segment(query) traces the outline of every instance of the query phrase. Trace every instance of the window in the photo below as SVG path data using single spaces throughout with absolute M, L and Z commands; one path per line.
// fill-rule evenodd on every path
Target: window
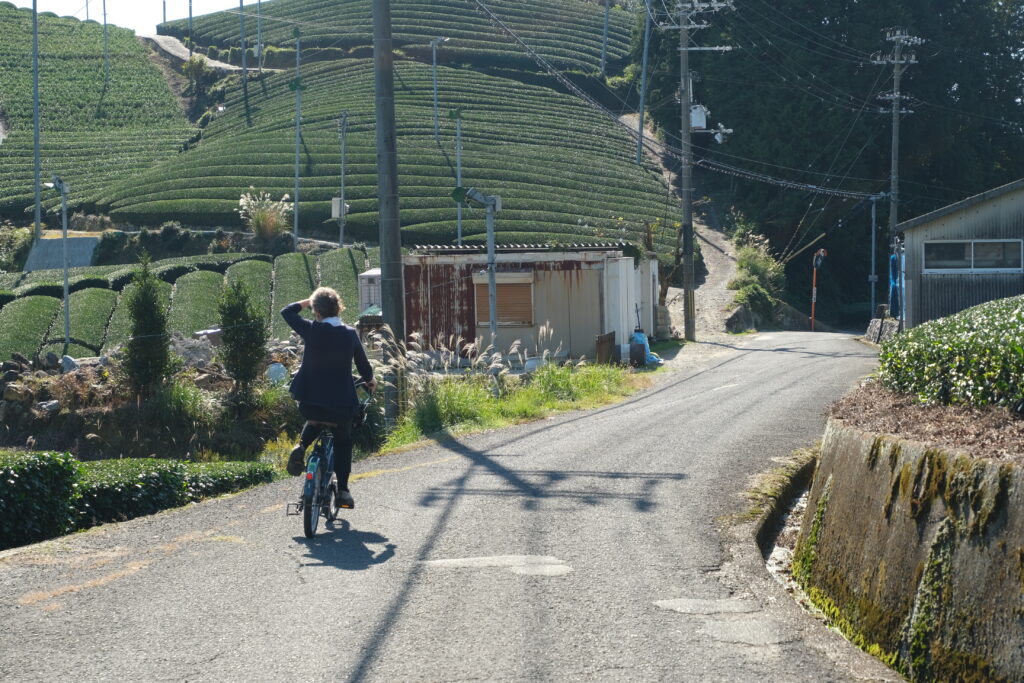
M 533 326 L 533 273 L 496 273 L 496 303 L 497 323 L 501 326 Z M 489 326 L 489 306 L 487 273 L 485 272 L 473 275 L 475 291 L 475 302 L 478 325 Z
M 1024 262 L 1024 240 L 975 240 L 973 241 L 943 241 L 925 242 L 924 247 L 924 272 L 1021 272 Z

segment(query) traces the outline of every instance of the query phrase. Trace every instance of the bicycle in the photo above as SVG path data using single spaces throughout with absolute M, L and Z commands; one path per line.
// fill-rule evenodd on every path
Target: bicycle
M 314 444 L 306 466 L 302 495 L 297 503 L 289 503 L 286 508 L 286 515 L 302 515 L 305 538 L 310 539 L 315 536 L 321 515 L 329 522 L 335 521 L 339 512 L 337 475 L 334 470 L 334 440 L 332 430 L 338 424 L 325 422 L 312 422 L 324 428 Z M 372 396 L 366 389 L 362 382 L 357 382 L 357 388 L 362 388 L 367 395 L 359 404 L 353 419 L 353 428 L 365 424 L 367 408 Z

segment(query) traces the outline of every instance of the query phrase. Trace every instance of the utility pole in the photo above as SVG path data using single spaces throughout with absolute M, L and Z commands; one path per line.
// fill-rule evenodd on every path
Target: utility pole
M 298 27 L 294 29 L 296 60 L 295 77 L 289 86 L 296 92 L 295 119 L 295 151 L 294 174 L 293 221 L 293 248 L 297 250 L 298 242 L 299 216 L 300 209 L 299 204 L 300 182 L 301 123 L 302 119 L 301 110 L 302 99 L 301 94 L 304 88 L 301 77 L 301 36 Z
M 892 64 L 894 88 L 892 93 L 880 95 L 881 99 L 891 100 L 892 132 L 891 157 L 889 232 L 891 240 L 895 240 L 898 215 L 899 157 L 899 133 L 901 113 L 914 113 L 911 111 L 902 109 L 901 102 L 904 96 L 901 92 L 901 77 L 910 65 L 917 63 L 916 56 L 913 52 L 904 53 L 904 48 L 922 44 L 924 40 L 918 37 L 911 36 L 902 28 L 886 29 L 886 40 L 893 43 L 892 52 L 888 55 L 875 54 L 872 59 L 873 64 Z M 880 109 L 879 113 L 889 113 L 884 109 Z
M 456 123 L 456 137 L 455 141 L 456 163 L 456 177 L 457 187 L 462 187 L 462 109 L 457 109 L 449 113 L 450 118 L 454 119 Z M 457 245 L 462 247 L 462 224 L 464 201 L 458 201 L 457 206 Z
M 488 277 L 488 291 L 489 311 L 490 347 L 493 352 L 496 343 L 497 327 L 496 296 L 496 260 L 495 229 L 494 222 L 496 213 L 502 211 L 502 198 L 498 195 L 485 195 L 474 187 L 466 188 L 459 186 L 451 193 L 456 202 L 462 203 L 469 199 L 485 207 L 486 211 L 487 251 L 488 265 L 487 269 Z
M 401 246 L 394 87 L 392 28 L 390 0 L 373 0 L 374 63 L 377 165 L 379 209 L 379 233 L 381 272 L 381 299 L 384 322 L 390 327 L 394 351 L 400 355 L 405 336 L 404 279 Z M 399 406 L 397 392 L 392 390 L 385 395 L 385 417 L 390 422 L 397 418 Z M 385 361 L 390 361 L 385 348 Z
M 241 55 L 242 75 L 243 95 L 244 105 L 246 113 L 247 123 L 249 123 L 249 110 L 247 65 L 245 23 L 245 17 L 243 0 L 239 0 L 240 14 L 240 39 Z
M 695 307 L 693 221 L 693 155 L 691 136 L 692 84 L 689 66 L 689 54 L 691 50 L 714 51 L 728 51 L 732 47 L 690 47 L 690 29 L 707 28 L 707 24 L 691 24 L 693 17 L 699 13 L 716 11 L 731 6 L 731 2 L 681 0 L 679 4 L 680 57 L 681 148 L 682 154 L 680 177 L 681 185 L 680 189 L 682 209 L 681 233 L 684 286 L 684 336 L 687 341 L 695 341 Z
M 85 6 L 86 20 L 86 21 L 90 21 L 89 6 L 89 0 L 86 0 Z
M 110 76 L 109 46 L 108 33 L 107 13 L 106 8 L 106 0 L 103 0 L 102 10 L 103 12 L 103 33 L 104 53 L 105 85 L 109 84 Z
M 348 208 L 345 201 L 346 179 L 346 157 L 348 117 L 347 112 L 342 112 L 339 121 L 340 163 L 340 186 L 339 213 L 338 219 L 339 223 L 339 247 L 343 246 L 344 240 L 344 232 L 347 219 Z
M 34 150 L 34 195 L 35 203 L 34 208 L 35 240 L 39 240 L 41 236 L 41 163 L 40 140 L 40 106 L 39 83 L 39 46 L 37 0 L 33 0 L 32 10 L 33 14 L 33 58 L 32 62 L 33 86 L 33 128 Z
M 45 184 L 47 188 L 57 189 L 61 196 L 62 218 L 62 252 L 63 274 L 63 300 L 64 322 L 64 351 L 63 356 L 67 354 L 70 342 L 69 280 L 68 238 L 67 223 L 67 198 L 71 187 L 59 177 L 54 175 L 51 182 Z
M 193 52 L 193 45 L 194 41 L 193 32 L 193 13 L 192 0 L 189 0 L 188 7 L 188 24 L 189 46 L 189 55 L 191 59 Z
M 645 9 L 644 44 L 643 49 L 641 83 L 639 109 L 638 139 L 637 146 L 636 162 L 639 166 L 642 162 L 645 129 L 645 103 L 646 97 L 649 44 L 651 28 L 651 20 L 650 13 Z
M 870 288 L 870 316 L 874 317 L 876 309 L 876 285 L 878 278 L 876 267 L 876 244 L 877 222 L 877 201 L 880 197 L 874 196 L 870 198 L 871 204 L 871 246 L 870 257 L 871 261 L 870 266 L 869 284 Z
M 262 76 L 262 69 L 264 58 L 264 49 L 262 35 L 262 23 L 261 0 L 257 0 L 257 51 L 256 55 L 258 63 L 258 69 L 261 76 Z
M 432 51 L 433 94 L 433 118 L 435 142 L 439 144 L 439 125 L 438 102 L 438 86 L 437 63 L 437 50 L 440 44 L 447 42 L 448 38 L 438 37 L 431 40 L 430 44 Z
M 602 43 L 601 59 L 600 72 L 602 77 L 606 76 L 607 54 L 607 49 L 609 28 L 610 10 L 611 0 L 604 0 L 604 17 Z
M 166 0 L 163 0 L 163 23 L 167 24 L 167 13 Z

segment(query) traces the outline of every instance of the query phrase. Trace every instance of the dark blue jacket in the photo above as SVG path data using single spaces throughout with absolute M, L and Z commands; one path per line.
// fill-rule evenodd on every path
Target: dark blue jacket
M 311 321 L 300 317 L 301 307 L 299 303 L 293 303 L 281 310 L 281 315 L 293 330 L 304 340 L 305 348 L 302 363 L 290 386 L 291 394 L 296 400 L 334 410 L 345 409 L 355 409 L 358 403 L 352 373 L 352 365 L 354 361 L 362 379 L 367 382 L 373 379 L 373 371 L 361 342 L 355 329 L 346 325 L 335 326 L 329 323 Z

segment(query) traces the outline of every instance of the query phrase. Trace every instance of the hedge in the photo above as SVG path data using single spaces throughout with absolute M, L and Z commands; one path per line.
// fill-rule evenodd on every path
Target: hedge
M 43 540 L 68 532 L 74 528 L 76 517 L 72 503 L 75 483 L 78 475 L 78 462 L 68 453 L 16 453 L 0 451 L 0 550 Z
M 12 301 L 0 309 L 0 360 L 8 360 L 13 352 L 17 352 L 31 358 L 38 352 L 50 327 L 51 323 L 61 306 L 61 299 L 43 296 L 29 296 Z
M 883 385 L 897 392 L 915 394 L 924 402 L 978 406 L 991 405 L 1016 407 L 1024 403 L 1024 295 L 985 303 L 948 317 L 928 322 L 884 341 L 880 357 L 880 378 Z
M 341 296 L 345 309 L 340 316 L 343 321 L 353 325 L 358 319 L 359 313 L 358 275 L 365 271 L 365 260 L 362 252 L 349 248 L 333 250 L 321 255 L 318 262 L 320 278 L 320 285 L 334 288 Z M 379 248 L 370 248 L 366 251 L 370 261 L 370 268 L 379 267 Z
M 218 302 L 223 288 L 224 276 L 217 272 L 201 270 L 189 273 L 179 278 L 175 284 L 171 301 L 171 308 L 167 323 L 169 332 L 178 332 L 189 337 L 195 331 L 216 327 L 219 322 Z
M 233 264 L 226 270 L 226 282 L 231 283 L 238 281 L 246 286 L 254 306 L 260 311 L 266 321 L 269 322 L 272 297 L 273 271 L 273 265 L 263 261 L 249 260 Z
M 127 303 L 131 291 L 137 285 L 131 284 L 119 294 L 117 303 L 112 314 L 108 325 L 102 350 L 103 353 L 108 353 L 115 348 L 124 344 L 131 334 L 132 324 L 129 307 Z M 170 303 L 172 286 L 159 280 L 157 284 L 159 294 L 166 310 Z
M 274 286 L 271 319 L 272 337 L 276 339 L 288 339 L 292 331 L 278 312 L 290 303 L 307 299 L 316 287 L 318 280 L 316 258 L 300 253 L 292 253 L 276 257 L 274 265 Z M 308 309 L 302 312 L 304 317 L 312 318 Z
M 155 459 L 123 459 L 80 463 L 69 453 L 0 451 L 0 550 L 48 539 L 68 532 L 102 523 L 127 520 L 209 497 L 232 492 L 273 481 L 276 472 L 271 464 L 247 462 L 195 463 Z

